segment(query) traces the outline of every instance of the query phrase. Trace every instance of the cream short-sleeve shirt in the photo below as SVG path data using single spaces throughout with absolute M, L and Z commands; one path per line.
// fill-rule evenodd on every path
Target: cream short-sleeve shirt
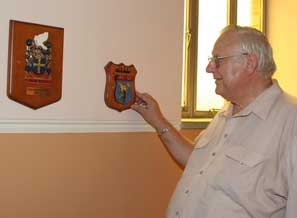
M 198 137 L 196 145 L 191 155 L 182 177 L 179 182 L 169 204 L 166 218 L 286 218 L 297 218 L 297 172 L 296 168 L 297 150 L 297 113 L 296 100 L 283 92 L 278 85 L 276 80 L 273 85 L 266 90 L 247 107 L 239 113 L 233 116 L 231 115 L 232 103 L 218 113 L 206 130 Z

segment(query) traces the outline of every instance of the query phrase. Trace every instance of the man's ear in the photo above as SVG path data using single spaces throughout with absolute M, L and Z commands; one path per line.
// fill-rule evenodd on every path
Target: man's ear
M 247 71 L 250 73 L 256 72 L 256 70 L 258 66 L 258 58 L 255 54 L 251 53 L 252 54 L 248 54 L 247 57 Z

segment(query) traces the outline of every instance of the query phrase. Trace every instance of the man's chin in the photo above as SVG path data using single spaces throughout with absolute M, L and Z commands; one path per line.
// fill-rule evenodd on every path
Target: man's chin
M 220 95 L 220 91 L 218 87 L 219 86 L 216 86 L 215 91 L 216 94 Z
M 221 90 L 217 87 L 216 86 L 215 92 L 218 96 L 219 95 L 224 98 L 222 90 Z

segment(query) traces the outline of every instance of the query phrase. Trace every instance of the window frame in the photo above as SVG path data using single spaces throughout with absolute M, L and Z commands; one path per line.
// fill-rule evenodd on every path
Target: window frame
M 184 52 L 183 56 L 184 60 L 183 69 L 183 91 L 182 114 L 182 126 L 185 127 L 187 122 L 191 124 L 191 129 L 193 126 L 193 122 L 199 122 L 204 121 L 207 123 L 212 119 L 217 112 L 217 110 L 201 111 L 196 111 L 197 75 L 197 70 L 198 32 L 198 18 L 199 0 L 185 0 L 185 7 L 184 30 Z M 227 24 L 237 24 L 237 0 L 227 0 Z M 266 0 L 262 0 L 261 3 L 261 31 L 265 33 L 266 9 Z M 199 129 L 202 125 L 198 125 Z

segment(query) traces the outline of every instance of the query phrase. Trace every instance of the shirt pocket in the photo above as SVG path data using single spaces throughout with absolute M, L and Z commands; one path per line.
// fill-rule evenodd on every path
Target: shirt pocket
M 215 186 L 227 192 L 231 192 L 235 194 L 239 194 L 243 190 L 251 191 L 255 187 L 257 182 L 259 182 L 259 178 L 263 178 L 261 173 L 264 165 L 265 160 L 264 156 L 256 152 L 251 151 L 243 147 L 239 146 L 237 147 L 233 147 L 227 150 L 222 157 L 216 164 L 217 171 L 215 170 L 212 182 Z
M 230 161 L 235 163 L 233 164 L 239 163 L 237 164 L 244 165 L 250 167 L 254 167 L 259 164 L 261 163 L 265 160 L 264 156 L 260 154 L 249 150 L 241 146 L 237 146 L 239 147 L 234 147 L 226 151 L 225 156 L 227 159 L 232 160 Z

